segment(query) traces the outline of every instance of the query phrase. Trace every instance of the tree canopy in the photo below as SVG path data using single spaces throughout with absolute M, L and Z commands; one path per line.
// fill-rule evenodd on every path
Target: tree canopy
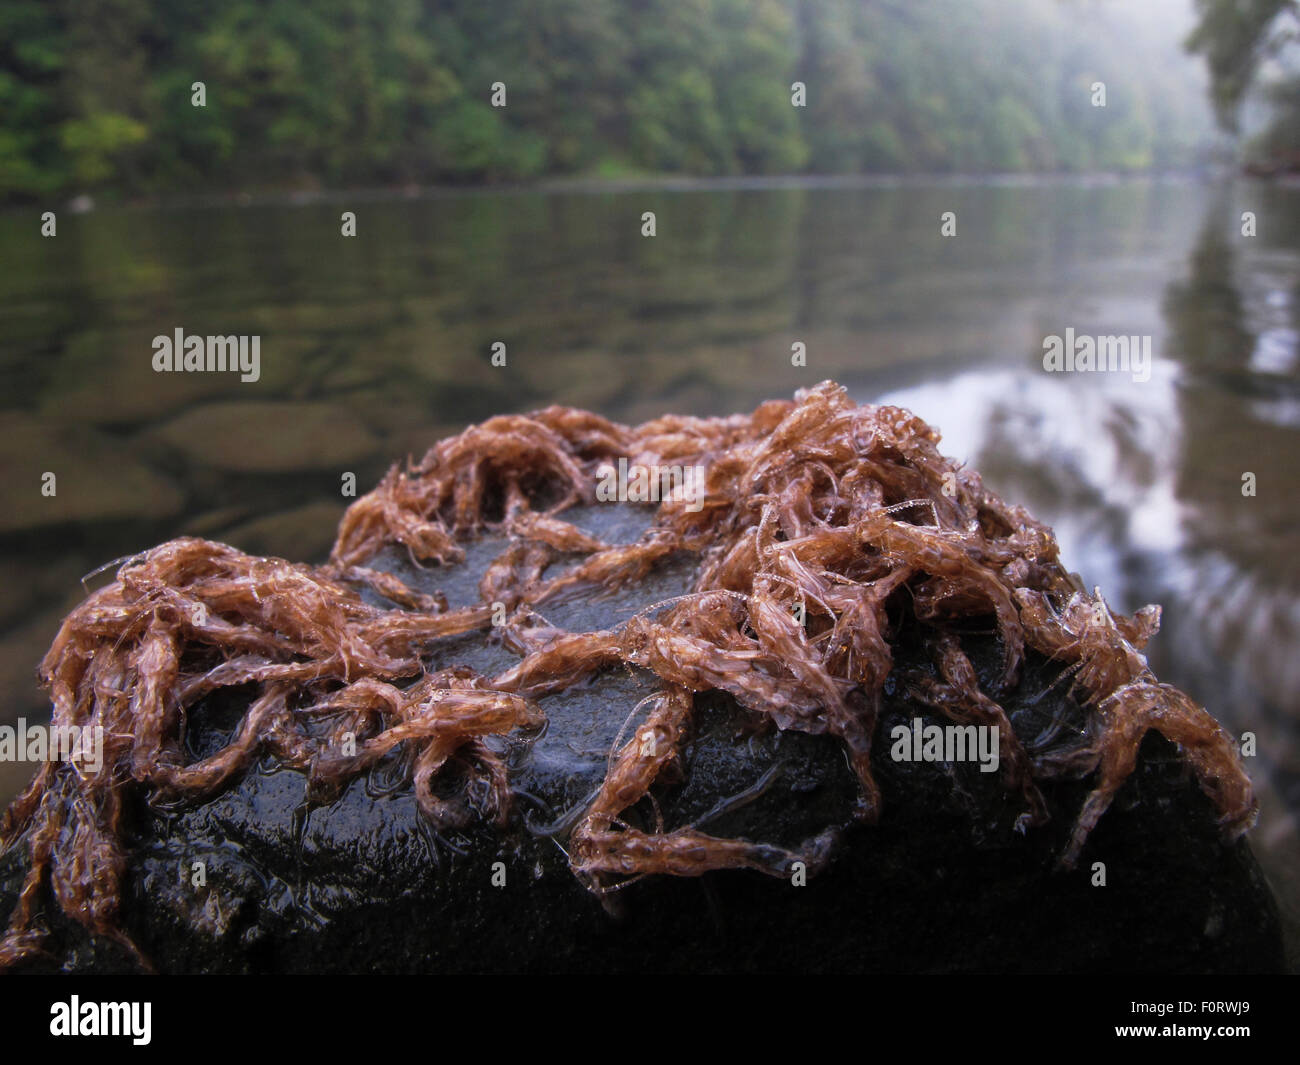
M 1300 63 L 1296 46 L 1300 41 L 1300 0 L 1194 0 L 1199 22 L 1186 42 L 1189 51 L 1204 55 L 1211 78 L 1211 94 L 1220 126 L 1234 133 L 1241 132 L 1243 107 L 1253 90 L 1259 90 L 1266 114 L 1248 153 L 1300 170 Z M 1268 65 L 1273 68 L 1261 87 L 1261 73 Z
M 547 175 L 732 174 L 1039 171 L 1176 167 L 1192 162 L 1209 126 L 1191 63 L 1177 64 L 1177 41 L 1125 21 L 1124 5 L 1082 5 L 1064 0 L 533 0 L 526 5 L 493 0 L 237 0 L 216 5 L 204 0 L 8 0 L 0 9 L 0 197 L 29 199 L 94 189 L 133 195 L 222 190 L 525 180 Z M 1109 88 L 1104 109 L 1089 99 L 1097 81 Z M 806 107 L 791 103 L 794 82 L 806 85 Z M 1215 51 L 1213 60 L 1236 70 L 1236 53 Z M 506 106 L 493 106 L 493 84 L 505 85 Z M 194 83 L 203 82 L 203 106 L 195 106 Z

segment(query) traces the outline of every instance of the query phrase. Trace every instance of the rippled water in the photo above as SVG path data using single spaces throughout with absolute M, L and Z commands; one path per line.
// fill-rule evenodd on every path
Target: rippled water
M 566 402 L 632 421 L 665 411 L 728 414 L 830 376 L 859 398 L 907 404 L 944 432 L 944 449 L 978 467 L 992 486 L 1056 527 L 1067 564 L 1122 610 L 1160 601 L 1165 625 L 1150 654 L 1157 673 L 1208 705 L 1231 730 L 1256 732 L 1259 753 L 1250 766 L 1264 809 L 1253 842 L 1295 927 L 1300 910 L 1300 658 L 1295 654 L 1300 623 L 1300 466 L 1300 189 L 1250 184 L 1019 182 L 1014 183 L 712 185 L 650 190 L 501 193 L 60 216 L 58 237 L 41 239 L 35 213 L 2 216 L 0 455 L 8 506 L 0 514 L 0 676 L 8 719 L 45 713 L 32 673 L 88 570 L 181 532 L 223 539 L 247 550 L 317 561 L 328 551 L 346 470 L 367 490 L 391 461 L 492 413 Z M 261 335 L 261 379 L 153 372 L 151 339 L 173 332 Z M 1151 336 L 1154 358 L 1149 381 L 1121 373 L 1045 373 L 1043 339 L 1072 329 L 1078 334 Z M 340 237 L 340 211 L 357 211 L 358 237 Z M 0 799 L 19 784 L 11 766 L 0 766 Z M 641 237 L 641 213 L 656 211 L 657 236 Z M 957 213 L 957 236 L 940 236 L 943 212 Z M 507 344 L 507 367 L 489 364 L 493 342 Z M 55 498 L 40 493 L 44 471 L 58 474 Z M 1242 211 L 1255 212 L 1257 236 L 1242 236 Z M 806 344 L 807 368 L 791 366 L 793 343 Z M 1256 495 L 1242 496 L 1246 472 L 1256 475 Z

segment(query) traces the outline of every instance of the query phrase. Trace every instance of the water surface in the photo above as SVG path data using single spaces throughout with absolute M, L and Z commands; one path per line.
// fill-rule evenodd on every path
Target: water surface
M 1300 188 L 1137 181 L 720 185 L 669 188 L 443 195 L 423 198 L 60 214 L 57 238 L 41 238 L 35 212 L 2 216 L 0 455 L 7 505 L 0 517 L 0 674 L 7 720 L 47 715 L 33 672 L 90 569 L 180 533 L 213 537 L 250 551 L 318 561 L 328 552 L 347 471 L 365 492 L 391 462 L 490 414 L 565 402 L 629 422 L 671 411 L 723 415 L 832 377 L 861 399 L 907 404 L 945 433 L 944 449 L 979 468 L 993 487 L 1057 528 L 1067 564 L 1123 611 L 1162 602 L 1165 625 L 1150 654 L 1156 673 L 1206 704 L 1231 731 L 1256 733 L 1259 753 L 1249 765 L 1264 808 L 1253 842 L 1295 927 L 1300 908 L 1300 700 L 1297 440 L 1300 436 Z M 188 333 L 261 336 L 261 377 L 154 373 L 151 339 L 180 327 Z M 1043 339 L 1071 328 L 1078 334 L 1151 337 L 1152 375 L 1043 372 Z M 340 236 L 340 211 L 357 212 L 358 237 Z M 0 767 L 0 799 L 19 785 L 12 766 Z M 655 211 L 657 235 L 642 237 L 642 212 Z M 58 476 L 54 498 L 40 494 L 43 472 Z M 941 215 L 955 212 L 957 235 L 941 236 Z M 490 365 L 493 343 L 506 344 L 507 366 Z M 1242 236 L 1242 211 L 1255 212 L 1256 236 Z M 806 345 L 807 367 L 790 364 L 793 344 Z M 1242 495 L 1245 473 L 1255 474 L 1255 495 Z

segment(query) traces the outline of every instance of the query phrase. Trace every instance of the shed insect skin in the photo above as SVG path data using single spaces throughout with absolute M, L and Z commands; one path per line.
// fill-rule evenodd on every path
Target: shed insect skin
M 1060 862 L 1070 867 L 1135 763 L 1142 736 L 1153 728 L 1173 742 L 1216 807 L 1224 836 L 1234 838 L 1255 822 L 1257 804 L 1233 741 L 1208 712 L 1152 675 L 1142 651 L 1159 626 L 1158 607 L 1121 617 L 1061 566 L 1052 530 L 986 489 L 978 474 L 941 456 L 936 431 L 902 408 L 853 404 L 843 389 L 828 381 L 745 414 L 716 419 L 668 415 L 631 428 L 567 406 L 494 418 L 438 443 L 417 463 L 397 464 L 343 515 L 329 563 L 316 567 L 246 555 L 224 544 L 184 537 L 120 560 L 115 581 L 89 594 L 65 619 L 40 667 L 56 726 L 103 726 L 101 767 L 47 761 L 0 821 L 0 846 L 25 844 L 30 865 L 0 949 L 0 969 L 43 950 L 42 909 L 53 905 L 94 934 L 113 937 L 147 965 L 118 920 L 130 844 L 121 813 L 129 800 L 178 805 L 206 802 L 261 756 L 307 775 L 310 797 L 323 802 L 398 749 L 409 753 L 410 783 L 422 818 L 437 831 L 481 819 L 505 826 L 513 816 L 510 767 L 498 751 L 501 737 L 535 738 L 547 723 L 540 701 L 608 669 L 642 670 L 655 687 L 648 715 L 626 743 L 616 740 L 599 787 L 564 817 L 571 871 L 604 900 L 638 878 L 744 868 L 784 878 L 798 865 L 812 876 L 830 860 L 841 824 L 831 824 L 796 846 L 710 835 L 698 824 L 666 825 L 658 787 L 680 770 L 700 694 L 724 691 L 755 721 L 783 730 L 834 736 L 851 764 L 859 795 L 842 820 L 886 817 L 870 763 L 877 713 L 888 682 L 952 722 L 997 725 L 1004 781 L 1025 807 L 1014 827 L 1028 832 L 1047 818 L 1042 786 L 1058 778 L 1095 775 Z M 608 544 L 565 517 L 574 504 L 594 504 L 598 469 L 623 457 L 636 465 L 704 468 L 699 508 L 678 497 L 660 502 L 648 530 L 632 544 Z M 1065 750 L 1024 750 L 999 701 L 1016 686 L 1028 650 L 1060 664 L 1086 720 L 1086 742 Z M 667 558 L 695 557 L 689 593 L 648 607 L 622 624 L 573 633 L 547 623 L 537 609 L 571 595 L 633 586 Z M 478 602 L 452 608 L 442 590 L 416 587 L 371 566 L 382 551 L 398 548 L 431 584 L 484 532 L 507 538 L 507 546 L 480 576 Z M 209 693 L 250 686 L 244 718 L 221 749 L 187 762 L 183 737 L 192 708 Z M 442 641 L 477 633 L 497 640 L 520 660 L 492 677 L 438 658 Z M 982 685 L 961 635 L 991 623 L 1001 644 L 1000 670 Z M 726 809 L 769 791 L 767 777 L 723 801 Z M 905 638 L 907 672 L 895 676 Z
M 1138 749 L 1147 731 L 1154 729 L 1173 743 L 1193 770 L 1199 784 L 1220 811 L 1219 825 L 1225 841 L 1236 839 L 1256 824 L 1259 804 L 1242 766 L 1235 741 L 1209 714 L 1178 689 L 1157 681 L 1141 651 L 1159 630 L 1160 608 L 1151 604 L 1128 618 L 1113 613 L 1097 588 L 1091 597 L 1076 590 L 1059 610 L 1044 594 L 1022 589 L 1017 592 L 1030 645 L 1048 657 L 1067 662 L 1074 677 L 1071 692 L 1095 711 L 1089 722 L 1089 743 L 1074 754 L 1066 767 L 1074 773 L 1099 771 L 1098 783 L 1083 804 L 1061 863 L 1064 868 L 1074 868 L 1089 834 L 1136 766 Z

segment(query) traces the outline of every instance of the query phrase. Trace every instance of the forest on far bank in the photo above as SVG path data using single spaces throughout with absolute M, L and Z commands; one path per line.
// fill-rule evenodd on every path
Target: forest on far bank
M 0 200 L 16 201 L 89 192 L 126 197 L 218 192 L 521 181 L 560 176 L 1063 172 L 1186 169 L 1204 163 L 1217 141 L 1202 62 L 1181 47 L 1192 23 L 1171 26 L 1166 0 L 1135 5 L 1097 0 L 465 0 L 96 0 L 6 0 L 0 12 Z M 792 105 L 793 83 L 806 85 L 806 107 Z M 492 84 L 505 86 L 505 106 L 492 105 Z M 1105 106 L 1096 105 L 1096 84 L 1105 85 Z M 203 82 L 202 106 L 195 106 L 195 82 Z

